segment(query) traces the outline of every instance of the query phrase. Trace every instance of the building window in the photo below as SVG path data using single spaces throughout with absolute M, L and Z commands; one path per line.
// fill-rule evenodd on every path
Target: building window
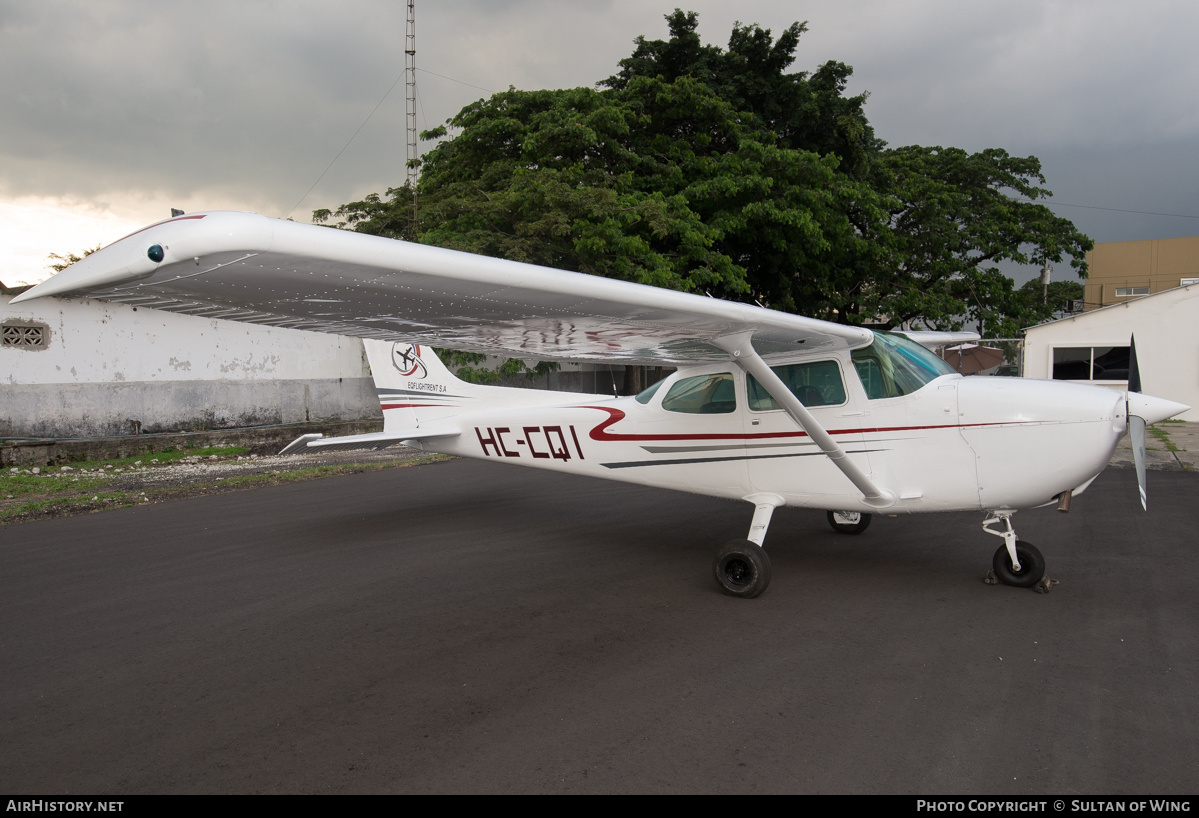
M 1187 286 L 1197 284 L 1199 284 L 1199 278 L 1182 278 L 1180 282 L 1180 286 Z
M 9 321 L 2 324 L 2 347 L 7 348 L 17 348 L 33 350 L 44 349 L 48 346 L 49 330 L 47 325 L 30 322 Z
M 1080 381 L 1128 381 L 1131 349 L 1127 346 L 1113 347 L 1054 348 L 1053 353 L 1053 379 Z
M 1115 297 L 1128 297 L 1144 295 L 1148 295 L 1150 290 L 1149 285 L 1144 286 L 1126 287 L 1119 287 L 1115 289 Z

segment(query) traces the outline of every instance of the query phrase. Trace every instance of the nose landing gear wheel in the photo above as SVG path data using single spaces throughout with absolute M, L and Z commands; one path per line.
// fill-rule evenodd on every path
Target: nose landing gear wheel
M 759 546 L 749 540 L 735 540 L 724 545 L 717 554 L 713 564 L 715 578 L 723 593 L 742 598 L 753 598 L 761 594 L 769 584 L 771 577 L 771 563 L 765 551 Z
M 1031 588 L 1041 581 L 1045 573 L 1045 561 L 1040 551 L 1030 543 L 1017 540 L 1016 547 L 1017 558 L 1020 563 L 1020 571 L 1013 570 L 1006 545 L 999 547 L 993 558 L 993 569 L 1001 583 L 1014 587 Z
M 835 532 L 842 534 L 849 534 L 853 535 L 860 534 L 868 528 L 872 519 L 872 515 L 865 513 L 845 511 L 827 511 L 828 522 Z

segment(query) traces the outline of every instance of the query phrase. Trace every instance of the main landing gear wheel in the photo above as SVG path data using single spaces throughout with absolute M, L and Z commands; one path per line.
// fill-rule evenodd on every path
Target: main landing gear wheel
M 833 530 L 838 533 L 855 535 L 864 532 L 869 526 L 873 517 L 870 514 L 850 511 L 827 511 L 827 517 L 828 521 Z
M 1017 557 L 1020 564 L 1020 572 L 1013 571 L 1006 545 L 1000 546 L 993 557 L 993 569 L 1000 582 L 1006 585 L 1023 588 L 1031 588 L 1041 581 L 1045 573 L 1045 561 L 1040 551 L 1030 543 L 1023 541 L 1017 541 L 1016 546 Z
M 742 598 L 754 598 L 761 594 L 768 586 L 771 578 L 771 563 L 764 549 L 749 540 L 738 540 L 727 543 L 719 550 L 713 564 L 715 578 L 722 591 L 730 595 Z

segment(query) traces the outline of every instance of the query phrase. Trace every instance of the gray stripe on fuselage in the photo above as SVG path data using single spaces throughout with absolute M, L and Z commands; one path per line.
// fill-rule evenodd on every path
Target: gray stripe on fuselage
M 702 446 L 642 446 L 641 448 L 650 453 L 680 453 L 710 451 L 757 449 L 803 446 L 807 447 L 814 446 L 814 442 L 808 441 L 792 441 L 780 443 L 712 445 Z
M 808 457 L 824 455 L 822 451 L 810 452 L 732 457 L 692 458 L 665 460 L 632 461 L 612 463 L 601 463 L 605 467 L 611 469 L 618 469 L 651 466 L 672 465 L 680 465 L 717 462 L 726 462 L 744 460 L 770 459 L 794 457 Z M 861 454 L 886 451 L 882 449 L 872 449 L 870 450 L 861 450 L 847 451 L 846 454 Z

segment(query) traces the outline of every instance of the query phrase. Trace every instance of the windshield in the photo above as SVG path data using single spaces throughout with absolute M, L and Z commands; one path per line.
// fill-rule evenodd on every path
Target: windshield
M 667 380 L 663 378 L 639 393 L 634 399 L 641 404 L 648 404 L 654 395 Z
M 942 375 L 956 373 L 952 367 L 923 346 L 902 336 L 890 333 L 875 331 L 873 344 L 852 352 L 853 363 L 869 400 L 895 397 L 913 393 L 929 382 Z

